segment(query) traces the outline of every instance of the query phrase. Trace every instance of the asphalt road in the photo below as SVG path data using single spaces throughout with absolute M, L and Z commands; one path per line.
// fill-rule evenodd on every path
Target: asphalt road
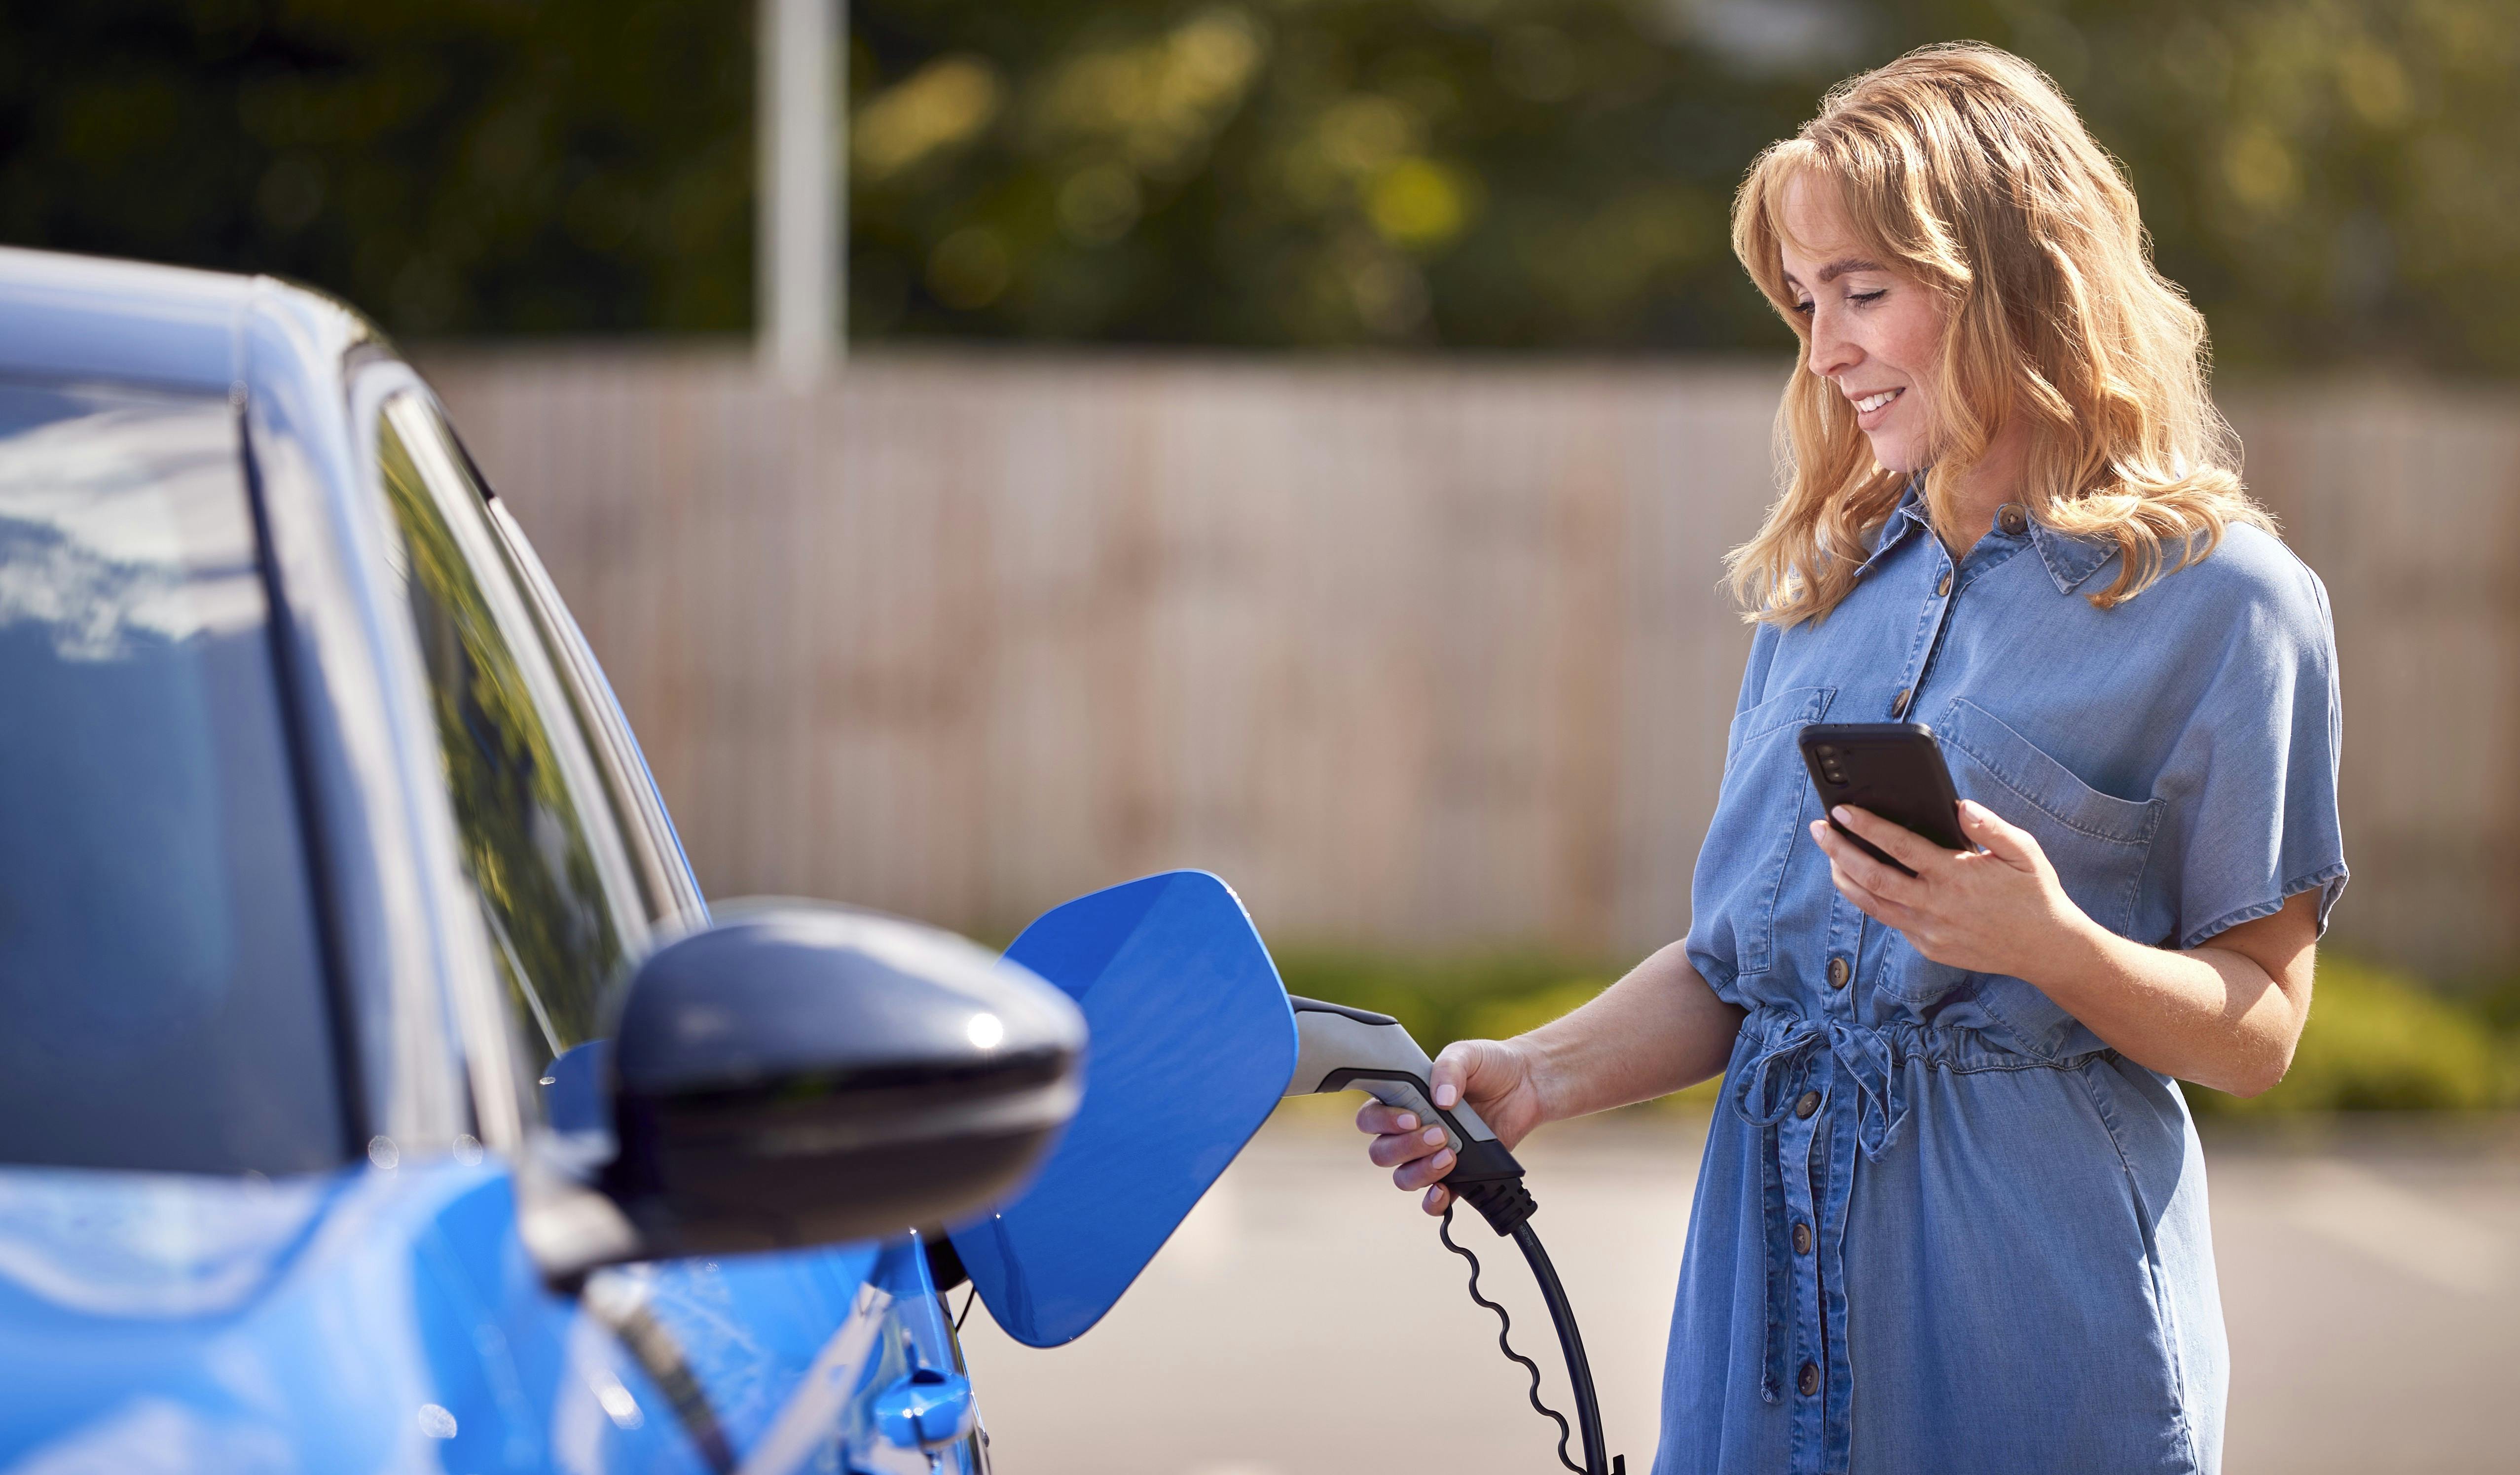
M 1466 1300 L 1462 1262 L 1438 1245 L 1433 1226 L 1364 1162 L 1340 1099 L 1336 1113 L 1281 1111 L 1106 1319 L 1075 1345 L 1046 1353 L 1013 1345 L 978 1310 L 966 1329 L 968 1354 L 1001 1475 L 1304 1475 L 1332 1470 L 1552 1471 L 1554 1431 L 1523 1402 L 1524 1375 L 1497 1353 L 1493 1319 Z M 2520 1471 L 2520 1122 L 2446 1123 L 2398 1119 L 2207 1134 L 2220 1275 L 2235 1367 L 2225 1469 L 2231 1475 Z M 1546 1238 L 1583 1322 L 1613 1450 L 1640 1473 L 1651 1462 L 1663 1343 L 1705 1118 L 1633 1113 L 1545 1132 L 1524 1150 Z M 1494 1268 L 1482 1284 L 1513 1312 L 1515 1343 L 1550 1371 L 1544 1398 L 1564 1408 L 1552 1337 L 1517 1255 L 1464 1213 L 1457 1234 Z

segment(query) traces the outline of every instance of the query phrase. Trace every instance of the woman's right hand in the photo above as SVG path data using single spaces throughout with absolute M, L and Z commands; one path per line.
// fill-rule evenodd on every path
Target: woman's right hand
M 1454 1042 L 1443 1050 L 1434 1062 L 1431 1084 L 1436 1104 L 1447 1111 L 1463 1098 L 1509 1150 L 1545 1120 L 1533 1050 L 1519 1039 L 1512 1041 L 1475 1040 Z M 1406 1191 L 1424 1190 L 1421 1206 L 1428 1215 L 1441 1215 L 1452 1200 L 1452 1192 L 1437 1182 L 1452 1171 L 1456 1160 L 1439 1124 L 1420 1121 L 1418 1114 L 1369 1099 L 1356 1116 L 1359 1129 L 1374 1138 L 1368 1154 L 1376 1165 L 1392 1168 L 1394 1184 Z

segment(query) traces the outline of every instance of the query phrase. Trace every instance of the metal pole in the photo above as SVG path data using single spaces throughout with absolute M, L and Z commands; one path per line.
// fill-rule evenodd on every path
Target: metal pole
M 832 284 L 832 359 L 845 362 L 849 356 L 849 0 L 832 0 L 832 43 L 824 46 L 824 55 L 832 69 L 832 85 L 823 92 L 832 102 L 832 125 L 821 132 L 832 150 L 832 169 L 825 174 L 832 184 L 832 209 L 823 216 L 832 222 L 832 272 L 823 279 Z
M 757 237 L 758 338 L 763 367 L 792 388 L 814 385 L 843 350 L 845 236 L 843 67 L 839 65 L 846 32 L 842 0 L 759 0 L 757 130 L 760 154 Z

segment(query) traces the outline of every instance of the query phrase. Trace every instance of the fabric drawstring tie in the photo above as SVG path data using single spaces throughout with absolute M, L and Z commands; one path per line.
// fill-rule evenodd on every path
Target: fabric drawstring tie
M 1792 1020 L 1786 1028 L 1766 1035 L 1762 1049 L 1727 1089 L 1732 1106 L 1746 1123 L 1761 1130 L 1762 1218 L 1767 1267 L 1765 1336 L 1760 1392 L 1766 1404 L 1780 1402 L 1787 1379 L 1787 1346 L 1778 1319 L 1778 1307 L 1789 1299 L 1792 1271 L 1786 1232 L 1787 1214 L 1778 1128 L 1825 1063 L 1830 1075 L 1851 1084 L 1856 1094 L 1856 1141 L 1867 1160 L 1877 1161 L 1893 1142 L 1908 1111 L 1888 1045 L 1877 1031 L 1835 1020 L 1818 1021 L 1778 1010 L 1771 1020 Z M 1843 1219 L 1844 1203 L 1830 1205 L 1831 1218 Z

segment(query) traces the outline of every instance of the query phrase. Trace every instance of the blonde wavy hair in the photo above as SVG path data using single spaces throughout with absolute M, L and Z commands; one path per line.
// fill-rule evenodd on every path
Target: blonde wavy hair
M 2205 322 L 2178 288 L 2155 271 L 2133 191 L 2059 90 L 2032 65 L 1989 45 L 1955 43 L 1925 47 L 1831 89 L 1812 122 L 1760 154 L 1737 194 L 1732 218 L 1734 253 L 1804 348 L 1778 414 L 1784 490 L 1756 537 L 1728 555 L 1732 588 L 1754 620 L 1787 625 L 1824 617 L 1851 590 L 1857 569 L 1910 478 L 1876 465 L 1845 397 L 1806 371 L 1810 335 L 1781 267 L 1783 195 L 1798 177 L 1834 186 L 1858 239 L 1882 264 L 1937 292 L 1946 305 L 1924 487 L 1929 509 L 1944 513 L 1953 476 L 1978 462 L 2011 417 L 2028 421 L 2027 507 L 2051 529 L 2114 540 L 2123 556 L 2116 583 L 2089 597 L 2103 609 L 2135 597 L 2159 578 L 2210 554 L 2231 522 L 2274 527 L 2241 486 L 2239 443 L 2208 395 Z

